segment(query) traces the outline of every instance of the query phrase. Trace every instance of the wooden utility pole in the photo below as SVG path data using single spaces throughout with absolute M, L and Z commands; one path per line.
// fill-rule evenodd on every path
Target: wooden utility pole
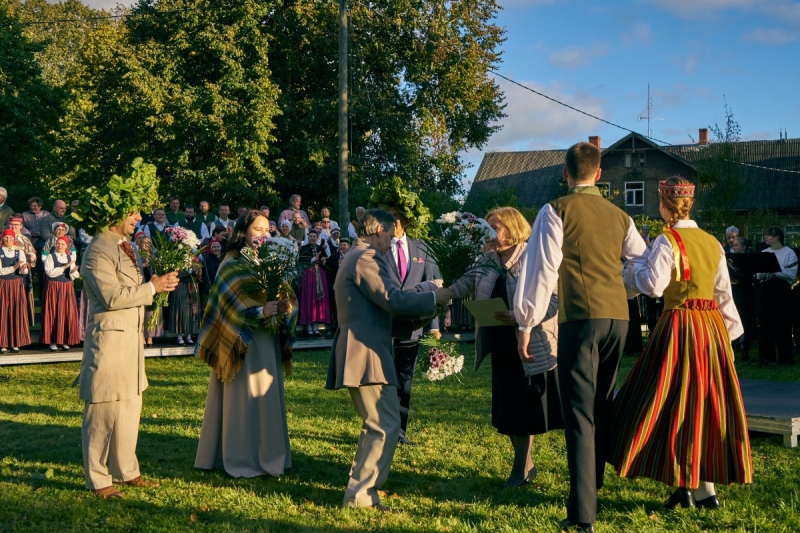
M 345 230 L 350 219 L 348 200 L 349 137 L 348 132 L 348 23 L 347 0 L 339 0 L 339 90 L 338 113 L 339 161 L 338 175 L 339 193 L 339 216 L 340 226 Z

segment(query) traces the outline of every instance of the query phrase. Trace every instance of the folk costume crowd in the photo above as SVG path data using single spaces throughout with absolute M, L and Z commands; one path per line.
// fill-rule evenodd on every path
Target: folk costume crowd
M 593 532 L 606 461 L 623 477 L 648 477 L 670 488 L 666 506 L 719 508 L 716 484 L 752 483 L 753 467 L 743 402 L 734 365 L 732 338 L 750 342 L 732 288 L 725 250 L 690 218 L 695 185 L 677 176 L 659 184 L 660 211 L 667 228 L 647 246 L 628 214 L 604 199 L 596 185 L 601 176 L 599 149 L 583 142 L 569 148 L 563 172 L 570 192 L 542 207 L 532 227 L 515 208 L 496 207 L 485 217 L 495 236 L 475 262 L 487 268 L 479 275 L 467 269 L 443 286 L 443 267 L 427 256 L 426 244 L 408 233 L 426 222 L 414 212 L 417 196 L 403 188 L 381 190 L 372 209 L 359 208 L 345 235 L 326 211 L 314 227 L 296 194 L 274 223 L 267 208 L 241 211 L 234 221 L 226 204 L 213 216 L 207 201 L 181 212 L 178 198 L 142 217 L 158 197 L 155 169 L 137 159 L 126 178 L 137 185 L 115 198 L 115 219 L 89 218 L 94 197 L 109 197 L 108 187 L 88 190 L 87 198 L 74 204 L 74 221 L 94 221 L 76 233 L 66 220 L 50 221 L 31 208 L 42 250 L 19 236 L 23 218 L 11 218 L 0 248 L 0 340 L 12 352 L 29 343 L 31 270 L 40 259 L 45 276 L 42 339 L 56 349 L 77 345 L 86 330 L 79 394 L 85 402 L 82 437 L 86 486 L 101 498 L 122 498 L 121 485 L 158 486 L 141 477 L 136 452 L 143 393 L 147 386 L 143 349 L 167 328 L 211 367 L 195 468 L 220 469 L 233 477 L 280 476 L 293 466 L 283 376 L 292 372 L 291 347 L 297 325 L 313 336 L 325 325 L 334 332 L 325 388 L 346 388 L 362 424 L 342 505 L 392 511 L 381 502 L 379 490 L 387 480 L 397 444 L 415 445 L 408 431 L 413 379 L 423 336 L 440 337 L 437 318 L 452 299 L 501 300 L 509 311 L 495 313 L 499 326 L 475 326 L 475 369 L 491 358 L 491 425 L 508 438 L 514 456 L 504 487 L 519 488 L 537 477 L 533 437 L 554 429 L 564 429 L 570 488 L 562 529 Z M 664 308 L 638 361 L 613 399 L 629 321 L 628 298 L 636 294 L 663 299 Z M 274 257 L 296 257 L 305 267 L 268 282 L 259 268 L 270 246 Z M 165 268 L 166 240 L 190 234 L 204 241 L 185 259 Z M 797 260 L 784 251 L 781 233 L 766 242 L 785 270 L 764 281 L 796 276 Z M 77 309 L 73 281 L 83 278 L 82 310 Z M 785 347 L 777 337 L 765 344 L 781 356 Z M 81 270 L 77 270 L 74 246 L 83 243 Z M 167 294 L 169 305 L 162 316 L 158 304 Z M 778 302 L 784 286 L 776 284 L 772 297 Z

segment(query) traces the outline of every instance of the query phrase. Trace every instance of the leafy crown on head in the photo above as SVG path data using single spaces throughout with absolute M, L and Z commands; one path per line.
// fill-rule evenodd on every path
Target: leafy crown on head
M 405 229 L 409 236 L 413 238 L 422 239 L 428 235 L 428 223 L 432 220 L 432 216 L 428 208 L 424 206 L 418 195 L 405 187 L 401 178 L 395 176 L 378 184 L 373 190 L 370 200 L 371 206 L 383 209 L 394 208 L 407 222 Z
M 128 217 L 131 213 L 150 208 L 158 199 L 158 192 L 159 180 L 156 175 L 156 166 L 144 162 L 142 158 L 138 157 L 130 164 L 130 169 L 121 176 L 113 175 L 105 186 L 100 187 L 94 186 L 89 188 L 74 212 L 69 215 L 72 220 L 71 224 L 78 223 L 86 231 L 93 235 L 106 230 L 110 226 L 118 224 Z

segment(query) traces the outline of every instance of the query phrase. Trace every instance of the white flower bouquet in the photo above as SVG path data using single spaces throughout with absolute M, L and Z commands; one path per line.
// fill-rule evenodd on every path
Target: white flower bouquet
M 457 346 L 453 343 L 443 342 L 430 335 L 423 338 L 419 343 L 428 349 L 424 358 L 420 358 L 418 364 L 424 377 L 430 381 L 440 381 L 446 378 L 455 375 L 458 379 L 458 375 L 462 371 L 464 364 L 464 356 L 457 353 Z
M 200 241 L 194 232 L 181 227 L 166 227 L 164 233 L 156 232 L 152 239 L 152 246 L 150 252 L 146 254 L 151 270 L 155 275 L 160 276 L 175 271 L 187 270 L 192 267 L 194 257 L 203 250 L 198 249 Z M 164 292 L 155 295 L 153 302 L 153 312 L 146 326 L 147 331 L 157 329 L 162 307 L 168 306 L 168 293 Z
M 255 247 L 244 247 L 240 253 L 242 268 L 247 269 L 253 279 L 252 284 L 248 284 L 248 289 L 265 293 L 267 302 L 286 299 L 291 302 L 294 298 L 288 296 L 291 291 L 290 284 L 299 275 L 298 262 L 298 251 L 294 241 L 280 237 L 265 237 L 257 237 L 254 241 Z M 274 315 L 267 319 L 267 326 L 269 331 L 274 334 L 278 333 L 281 325 L 278 316 Z M 286 314 L 291 315 L 291 307 Z
M 445 286 L 449 286 L 468 272 L 479 274 L 486 269 L 495 268 L 495 264 L 490 261 L 483 261 L 481 255 L 488 243 L 496 237 L 496 233 L 485 220 L 467 212 L 451 212 L 443 215 L 435 221 L 438 227 L 434 229 L 435 236 L 425 241 L 429 255 L 439 269 Z

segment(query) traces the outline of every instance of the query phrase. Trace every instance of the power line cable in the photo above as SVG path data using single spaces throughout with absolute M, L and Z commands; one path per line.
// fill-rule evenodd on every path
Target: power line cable
M 505 76 L 499 73 L 496 69 L 489 67 L 492 72 L 497 76 L 511 83 L 560 105 L 582 114 L 599 121 L 623 130 L 632 133 L 638 133 L 633 130 L 619 125 L 572 106 L 547 95 Z M 652 140 L 668 146 L 674 146 L 670 143 L 654 138 L 649 138 Z

